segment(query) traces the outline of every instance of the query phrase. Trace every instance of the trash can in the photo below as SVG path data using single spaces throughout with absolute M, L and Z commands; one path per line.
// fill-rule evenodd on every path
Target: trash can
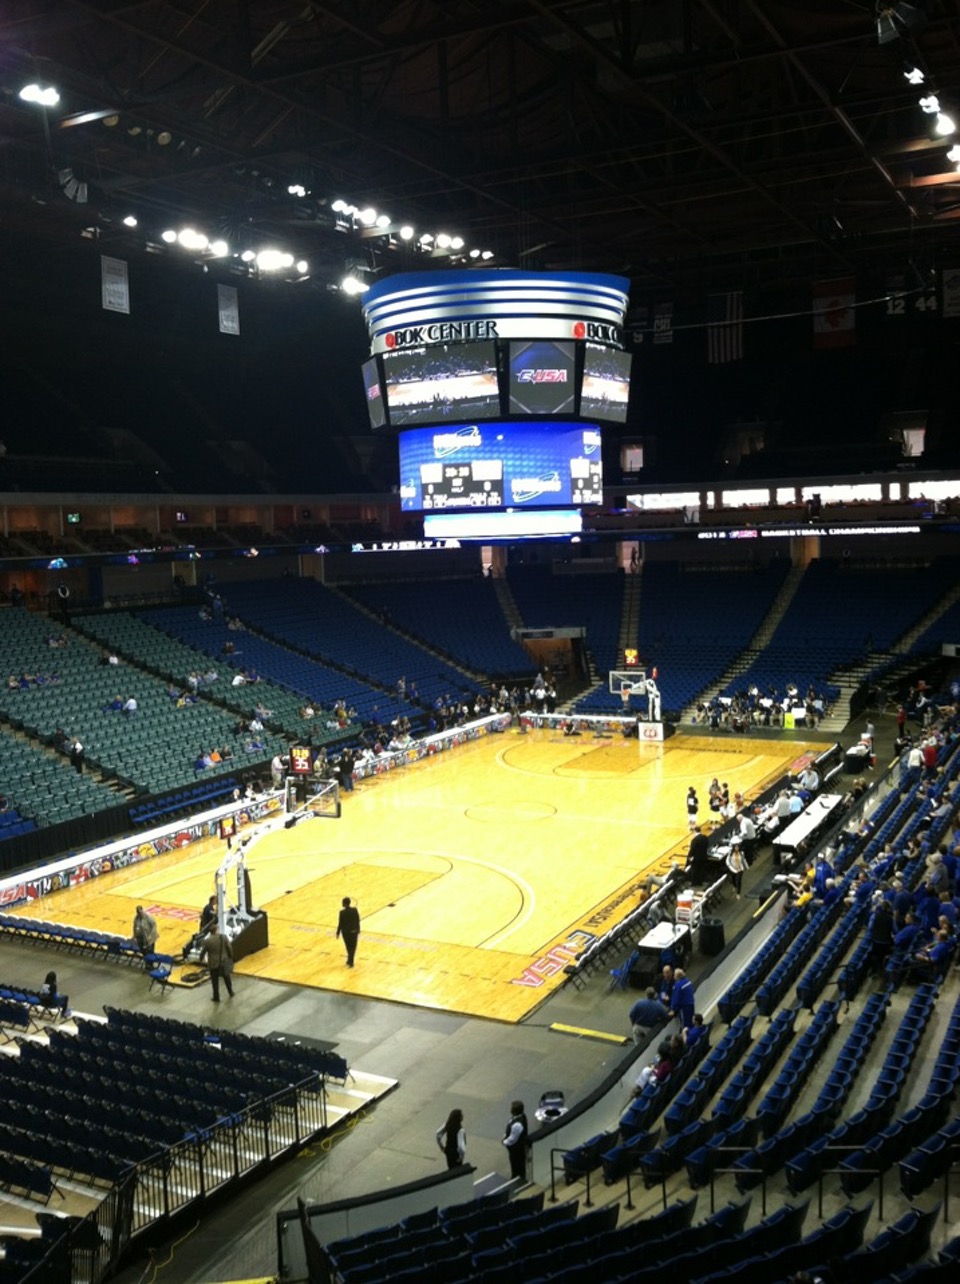
M 699 932 L 699 948 L 701 953 L 710 956 L 714 956 L 722 952 L 725 947 L 725 932 L 723 919 L 716 917 L 704 917 L 701 921 Z

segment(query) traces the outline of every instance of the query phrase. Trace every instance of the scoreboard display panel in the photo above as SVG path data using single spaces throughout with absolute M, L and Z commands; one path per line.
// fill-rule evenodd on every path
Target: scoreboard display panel
M 509 343 L 509 413 L 520 415 L 548 415 L 573 414 L 575 410 L 575 390 L 576 350 L 573 342 L 537 340 Z
M 443 344 L 388 353 L 383 356 L 384 379 L 390 422 L 394 427 L 471 418 L 497 418 L 501 412 L 495 343 L 491 342 Z
M 585 346 L 580 407 L 579 413 L 584 416 L 596 417 L 619 423 L 626 422 L 630 390 L 631 353 L 589 343 Z
M 520 422 L 493 422 L 445 426 L 437 430 L 413 429 L 400 434 L 400 495 L 402 511 L 432 511 L 599 504 L 602 500 L 601 431 L 596 425 L 557 421 L 530 421 Z

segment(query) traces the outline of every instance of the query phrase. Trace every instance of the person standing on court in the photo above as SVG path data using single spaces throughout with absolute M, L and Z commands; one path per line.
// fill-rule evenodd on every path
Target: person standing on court
M 437 1130 L 436 1137 L 438 1147 L 445 1155 L 448 1169 L 453 1169 L 464 1163 L 465 1157 L 466 1138 L 463 1123 L 463 1112 L 455 1107 L 450 1113 L 445 1123 Z
M 336 935 L 337 939 L 342 938 L 346 949 L 346 962 L 348 967 L 353 967 L 360 930 L 360 917 L 357 908 L 351 904 L 351 897 L 344 897 L 342 901 L 342 907 L 339 913 Z
M 206 962 L 209 969 L 214 1002 L 220 1002 L 220 979 L 224 981 L 229 997 L 233 997 L 234 993 L 231 977 L 233 962 L 233 953 L 232 946 L 228 938 L 220 933 L 218 921 L 214 920 L 200 948 L 199 957 L 201 962 Z
M 692 1025 L 695 1011 L 695 995 L 693 985 L 682 969 L 677 968 L 675 972 L 670 1004 L 670 1015 L 678 1018 L 681 1030 Z
M 510 1162 L 511 1177 L 526 1182 L 528 1123 L 523 1102 L 514 1099 L 510 1108 L 511 1113 L 502 1144 L 507 1148 Z
M 692 785 L 688 790 L 686 800 L 686 808 L 688 823 L 688 828 L 692 832 L 697 829 L 697 820 L 699 808 L 699 801 L 695 789 Z
M 152 915 L 146 912 L 141 904 L 136 909 L 132 932 L 135 941 L 142 954 L 146 955 L 154 951 L 158 938 L 158 930 L 156 922 Z

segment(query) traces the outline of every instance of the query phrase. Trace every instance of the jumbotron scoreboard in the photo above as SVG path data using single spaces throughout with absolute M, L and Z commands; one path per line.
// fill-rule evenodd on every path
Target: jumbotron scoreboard
M 626 311 L 628 282 L 622 278 L 596 274 L 503 272 L 483 270 L 399 275 L 373 286 L 363 301 L 372 352 L 362 371 L 371 427 L 398 430 L 399 490 L 403 511 L 429 513 L 479 510 L 572 509 L 602 503 L 602 424 L 626 422 L 631 386 L 631 360 L 623 346 L 622 325 Z

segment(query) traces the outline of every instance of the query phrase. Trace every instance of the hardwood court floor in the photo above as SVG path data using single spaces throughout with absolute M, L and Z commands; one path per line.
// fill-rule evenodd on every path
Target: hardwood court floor
M 341 820 L 309 820 L 290 830 L 279 829 L 249 844 L 248 859 L 254 903 L 269 914 L 270 947 L 237 965 L 241 985 L 243 974 L 510 1021 L 519 1021 L 563 981 L 562 965 L 635 906 L 647 874 L 684 855 L 689 841 L 685 804 L 687 787 L 695 785 L 706 821 L 708 787 L 713 775 L 746 795 L 754 792 L 816 746 L 793 740 L 723 740 L 677 735 L 658 748 L 616 738 L 570 738 L 546 731 L 495 735 L 367 783 L 344 796 Z M 130 932 L 135 905 L 146 904 L 160 924 L 159 949 L 177 953 L 194 928 L 199 909 L 210 893 L 223 847 L 214 843 L 104 876 L 56 896 L 43 909 L 50 918 L 103 930 Z M 334 934 L 340 899 L 351 895 L 363 916 L 356 968 L 348 969 Z

